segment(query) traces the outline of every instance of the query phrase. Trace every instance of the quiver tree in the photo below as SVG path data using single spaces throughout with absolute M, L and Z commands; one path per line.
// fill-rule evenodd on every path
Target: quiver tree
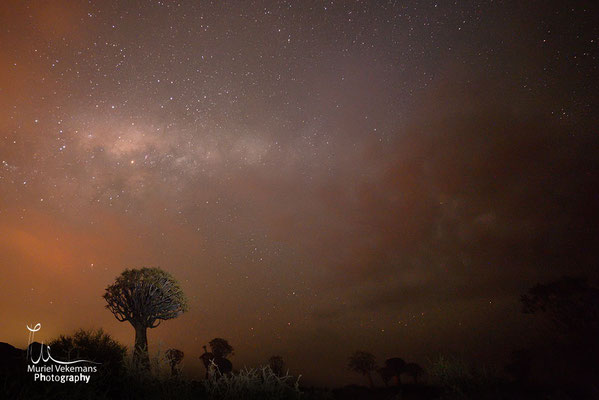
M 376 361 L 375 356 L 369 353 L 362 351 L 356 351 L 349 359 L 348 365 L 349 369 L 359 373 L 367 377 L 371 388 L 373 388 L 374 384 L 372 379 L 371 372 L 376 369 Z
M 212 352 L 215 358 L 226 358 L 230 355 L 234 355 L 234 348 L 230 345 L 226 339 L 220 338 L 213 338 L 209 343 Z
M 135 329 L 134 361 L 144 368 L 149 368 L 149 362 L 147 336 L 147 328 L 155 328 L 164 320 L 175 318 L 187 310 L 187 304 L 185 296 L 177 281 L 168 273 L 158 268 L 143 268 L 141 269 L 127 269 L 121 275 L 117 277 L 114 283 L 106 288 L 106 292 L 103 296 L 107 303 L 107 307 L 115 316 L 119 322 L 128 321 Z
M 173 377 L 178 375 L 179 371 L 177 368 L 177 365 L 180 364 L 184 357 L 184 352 L 178 349 L 176 349 L 172 348 L 167 350 L 165 355 L 170 365 L 171 369 L 171 374 Z
M 232 371 L 232 362 L 223 357 L 233 353 L 233 349 L 225 339 L 215 338 L 209 343 L 211 347 L 212 352 L 208 352 L 206 346 L 203 346 L 204 352 L 200 357 L 206 370 L 206 379 L 217 379 L 224 375 L 229 375 Z

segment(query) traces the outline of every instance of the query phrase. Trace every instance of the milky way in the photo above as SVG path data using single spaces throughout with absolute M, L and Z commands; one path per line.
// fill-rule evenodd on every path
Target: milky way
M 134 333 L 103 308 L 102 292 L 125 267 L 160 266 L 178 278 L 190 299 L 190 312 L 149 332 L 150 347 L 177 347 L 185 350 L 187 371 L 198 369 L 201 346 L 216 336 L 226 337 L 236 349 L 235 366 L 261 364 L 273 354 L 281 354 L 291 369 L 313 382 L 347 382 L 346 359 L 356 348 L 372 351 L 380 360 L 394 355 L 422 362 L 440 349 L 497 358 L 521 338 L 526 323 L 519 314 L 518 296 L 532 284 L 566 273 L 593 274 L 596 266 L 598 145 L 596 135 L 598 29 L 584 5 L 509 2 L 323 1 L 206 2 L 6 2 L 0 6 L 0 266 L 2 273 L 0 339 L 23 346 L 26 323 L 42 322 L 46 339 L 82 327 L 101 326 L 129 345 Z M 491 346 L 501 334 L 501 346 Z

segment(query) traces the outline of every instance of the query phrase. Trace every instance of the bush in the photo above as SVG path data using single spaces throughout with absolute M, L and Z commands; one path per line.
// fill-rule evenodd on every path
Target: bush
M 451 397 L 465 398 L 475 396 L 474 398 L 488 398 L 489 394 L 493 395 L 497 388 L 499 383 L 497 376 L 486 369 L 477 369 L 459 357 L 448 357 L 440 355 L 437 359 L 430 363 L 428 370 L 432 382 L 442 387 L 445 393 Z
M 111 376 L 122 373 L 124 364 L 124 360 L 126 353 L 126 347 L 115 340 L 101 329 L 93 330 L 78 329 L 74 334 L 68 336 L 62 335 L 50 342 L 51 354 L 56 359 L 70 361 L 82 359 L 101 363 L 98 374 L 101 376 Z
M 269 366 L 250 369 L 246 368 L 239 372 L 218 377 L 213 375 L 203 382 L 206 393 L 210 399 L 221 400 L 234 400 L 267 399 L 271 400 L 280 399 L 298 399 L 301 395 L 299 388 L 299 377 L 293 382 L 294 378 L 290 375 L 278 376 L 273 372 Z

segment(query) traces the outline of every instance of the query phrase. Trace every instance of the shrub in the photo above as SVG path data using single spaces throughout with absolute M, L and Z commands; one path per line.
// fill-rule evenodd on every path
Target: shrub
M 431 362 L 428 370 L 432 383 L 438 384 L 450 398 L 477 398 L 479 399 L 493 397 L 496 393 L 500 381 L 496 374 L 485 368 L 477 369 L 473 366 L 461 358 L 457 357 L 449 357 L 441 355 L 435 360 Z
M 462 392 L 463 390 L 473 378 L 472 369 L 463 359 L 455 357 L 447 357 L 442 355 L 430 363 L 429 372 L 430 376 L 434 383 L 438 384 L 443 387 L 455 392 Z
M 299 380 L 301 376 L 296 379 L 289 375 L 281 376 L 277 376 L 268 365 L 264 367 L 250 369 L 246 368 L 236 373 L 221 376 L 211 375 L 204 383 L 206 393 L 210 399 L 227 400 L 234 400 L 267 399 L 272 400 L 281 399 L 298 399 L 301 394 L 299 387 Z
M 62 335 L 50 342 L 51 353 L 53 357 L 59 360 L 74 361 L 72 360 L 83 359 L 101 363 L 99 370 L 99 376 L 110 376 L 121 373 L 124 365 L 124 360 L 126 353 L 126 347 L 115 340 L 101 329 L 93 330 L 78 329 L 74 334 L 66 336 Z

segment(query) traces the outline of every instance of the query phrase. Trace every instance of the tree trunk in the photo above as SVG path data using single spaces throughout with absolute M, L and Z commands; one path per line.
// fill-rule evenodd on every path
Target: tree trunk
M 148 353 L 147 332 L 147 327 L 142 325 L 134 325 L 135 333 L 135 344 L 133 358 L 135 364 L 143 369 L 149 369 L 149 357 Z

